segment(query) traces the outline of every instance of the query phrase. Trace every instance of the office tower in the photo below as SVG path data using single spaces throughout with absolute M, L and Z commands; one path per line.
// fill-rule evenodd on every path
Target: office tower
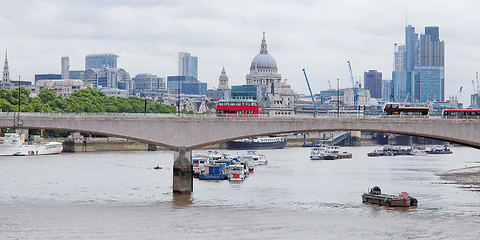
M 222 70 L 221 74 L 219 78 L 219 82 L 218 89 L 229 89 L 228 80 L 228 76 L 226 74 L 225 67 L 223 67 Z
M 425 27 L 425 34 L 417 35 L 413 26 L 408 25 L 405 30 L 405 46 L 401 45 L 395 45 L 395 68 L 392 73 L 393 85 L 393 101 L 421 102 L 430 101 L 444 101 L 444 41 L 440 41 L 438 27 Z
M 390 100 L 398 102 L 404 102 L 407 97 L 406 68 L 406 49 L 405 45 L 394 44 L 394 70 L 392 73 L 393 84 L 392 93 Z
M 405 33 L 405 37 L 406 57 L 406 71 L 413 71 L 415 66 L 417 62 L 418 42 L 418 35 L 415 31 L 415 27 L 408 25 L 406 28 Z
M 118 56 L 112 53 L 106 53 L 102 54 L 90 54 L 85 57 L 85 69 L 90 69 L 92 68 L 101 69 L 105 66 L 107 66 L 110 68 L 117 68 L 117 60 Z
M 179 52 L 178 55 L 178 76 L 182 76 L 193 77 L 198 80 L 198 58 L 195 56 L 191 56 L 191 54 L 187 52 Z
M 4 70 L 3 72 L 2 83 L 10 83 L 9 70 L 7 55 L 7 51 L 6 49 L 5 54 Z
M 378 98 L 378 99 L 382 98 L 382 74 L 381 72 L 377 72 L 377 70 L 369 70 L 368 72 L 364 72 L 364 89 L 370 90 L 370 94 L 372 98 Z
M 420 34 L 419 49 L 419 64 L 415 67 L 414 92 L 415 100 L 423 102 L 428 101 L 444 101 L 445 96 L 444 91 L 445 82 L 444 75 L 444 67 L 445 57 L 444 53 L 445 49 L 444 41 L 440 41 L 439 36 L 439 27 L 425 27 L 425 34 Z
M 66 57 L 62 57 L 61 60 L 61 71 L 62 79 L 69 79 L 69 58 L 68 56 Z

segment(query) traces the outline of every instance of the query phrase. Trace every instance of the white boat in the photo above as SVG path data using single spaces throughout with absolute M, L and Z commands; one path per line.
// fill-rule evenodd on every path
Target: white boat
M 246 156 L 248 157 L 250 156 L 255 166 L 256 165 L 267 165 L 268 163 L 268 161 L 265 155 L 264 154 L 260 154 L 255 151 L 251 150 L 248 150 Z
M 412 148 L 410 152 L 411 155 L 419 156 L 423 156 L 427 155 L 427 153 L 426 149 L 416 148 Z
M 312 147 L 311 152 L 310 159 L 313 160 L 319 160 L 323 159 L 325 151 L 324 150 L 324 149 L 317 147 L 313 148 Z
M 228 176 L 228 180 L 233 181 L 245 180 L 245 173 L 244 166 L 239 164 L 235 164 L 237 165 L 229 165 L 227 168 Z
M 15 133 L 5 133 L 5 137 L 0 137 L 0 155 L 5 156 L 19 156 L 34 155 L 57 154 L 61 152 L 63 147 L 62 148 L 62 143 L 58 142 L 54 142 L 33 144 L 26 144 L 20 135 Z

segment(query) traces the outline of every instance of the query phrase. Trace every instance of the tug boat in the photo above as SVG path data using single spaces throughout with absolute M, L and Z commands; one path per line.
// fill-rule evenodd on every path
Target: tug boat
M 382 205 L 392 207 L 404 207 L 417 206 L 418 202 L 416 198 L 411 197 L 407 192 L 403 192 L 398 195 L 399 196 L 394 195 L 382 194 L 381 191 L 380 187 L 376 186 L 369 190 L 369 193 L 364 193 L 362 196 L 362 201 L 364 202 Z

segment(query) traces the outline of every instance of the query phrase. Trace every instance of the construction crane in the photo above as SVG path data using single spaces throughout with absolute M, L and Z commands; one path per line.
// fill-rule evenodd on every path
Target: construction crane
M 355 82 L 353 75 L 350 61 L 347 61 L 349 69 L 351 81 L 353 89 L 354 105 L 355 109 L 357 108 L 358 102 L 358 87 L 356 83 Z
M 314 116 L 318 116 L 319 115 L 316 105 L 311 89 L 309 83 L 306 73 L 305 69 L 302 69 L 303 72 L 306 80 L 307 84 L 312 100 L 315 110 L 316 115 Z

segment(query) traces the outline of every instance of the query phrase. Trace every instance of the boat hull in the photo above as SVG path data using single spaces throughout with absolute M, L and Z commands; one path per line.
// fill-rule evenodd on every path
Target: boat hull
M 61 143 L 57 142 L 50 142 L 52 143 L 44 144 L 35 144 L 29 145 L 25 144 L 21 145 L 0 145 L 0 156 L 18 156 L 35 155 L 39 155 L 56 154 L 61 153 L 61 152 L 63 148 Z
M 385 206 L 394 207 L 410 207 L 411 205 L 410 198 L 405 198 L 397 197 L 392 195 L 378 194 L 380 195 L 368 194 L 366 193 L 362 195 L 362 201 L 374 204 L 377 204 Z
M 288 140 L 282 140 L 284 141 L 272 142 L 249 142 L 231 141 L 227 142 L 227 149 L 232 150 L 240 150 L 261 149 L 281 149 L 285 148 L 287 141 Z

